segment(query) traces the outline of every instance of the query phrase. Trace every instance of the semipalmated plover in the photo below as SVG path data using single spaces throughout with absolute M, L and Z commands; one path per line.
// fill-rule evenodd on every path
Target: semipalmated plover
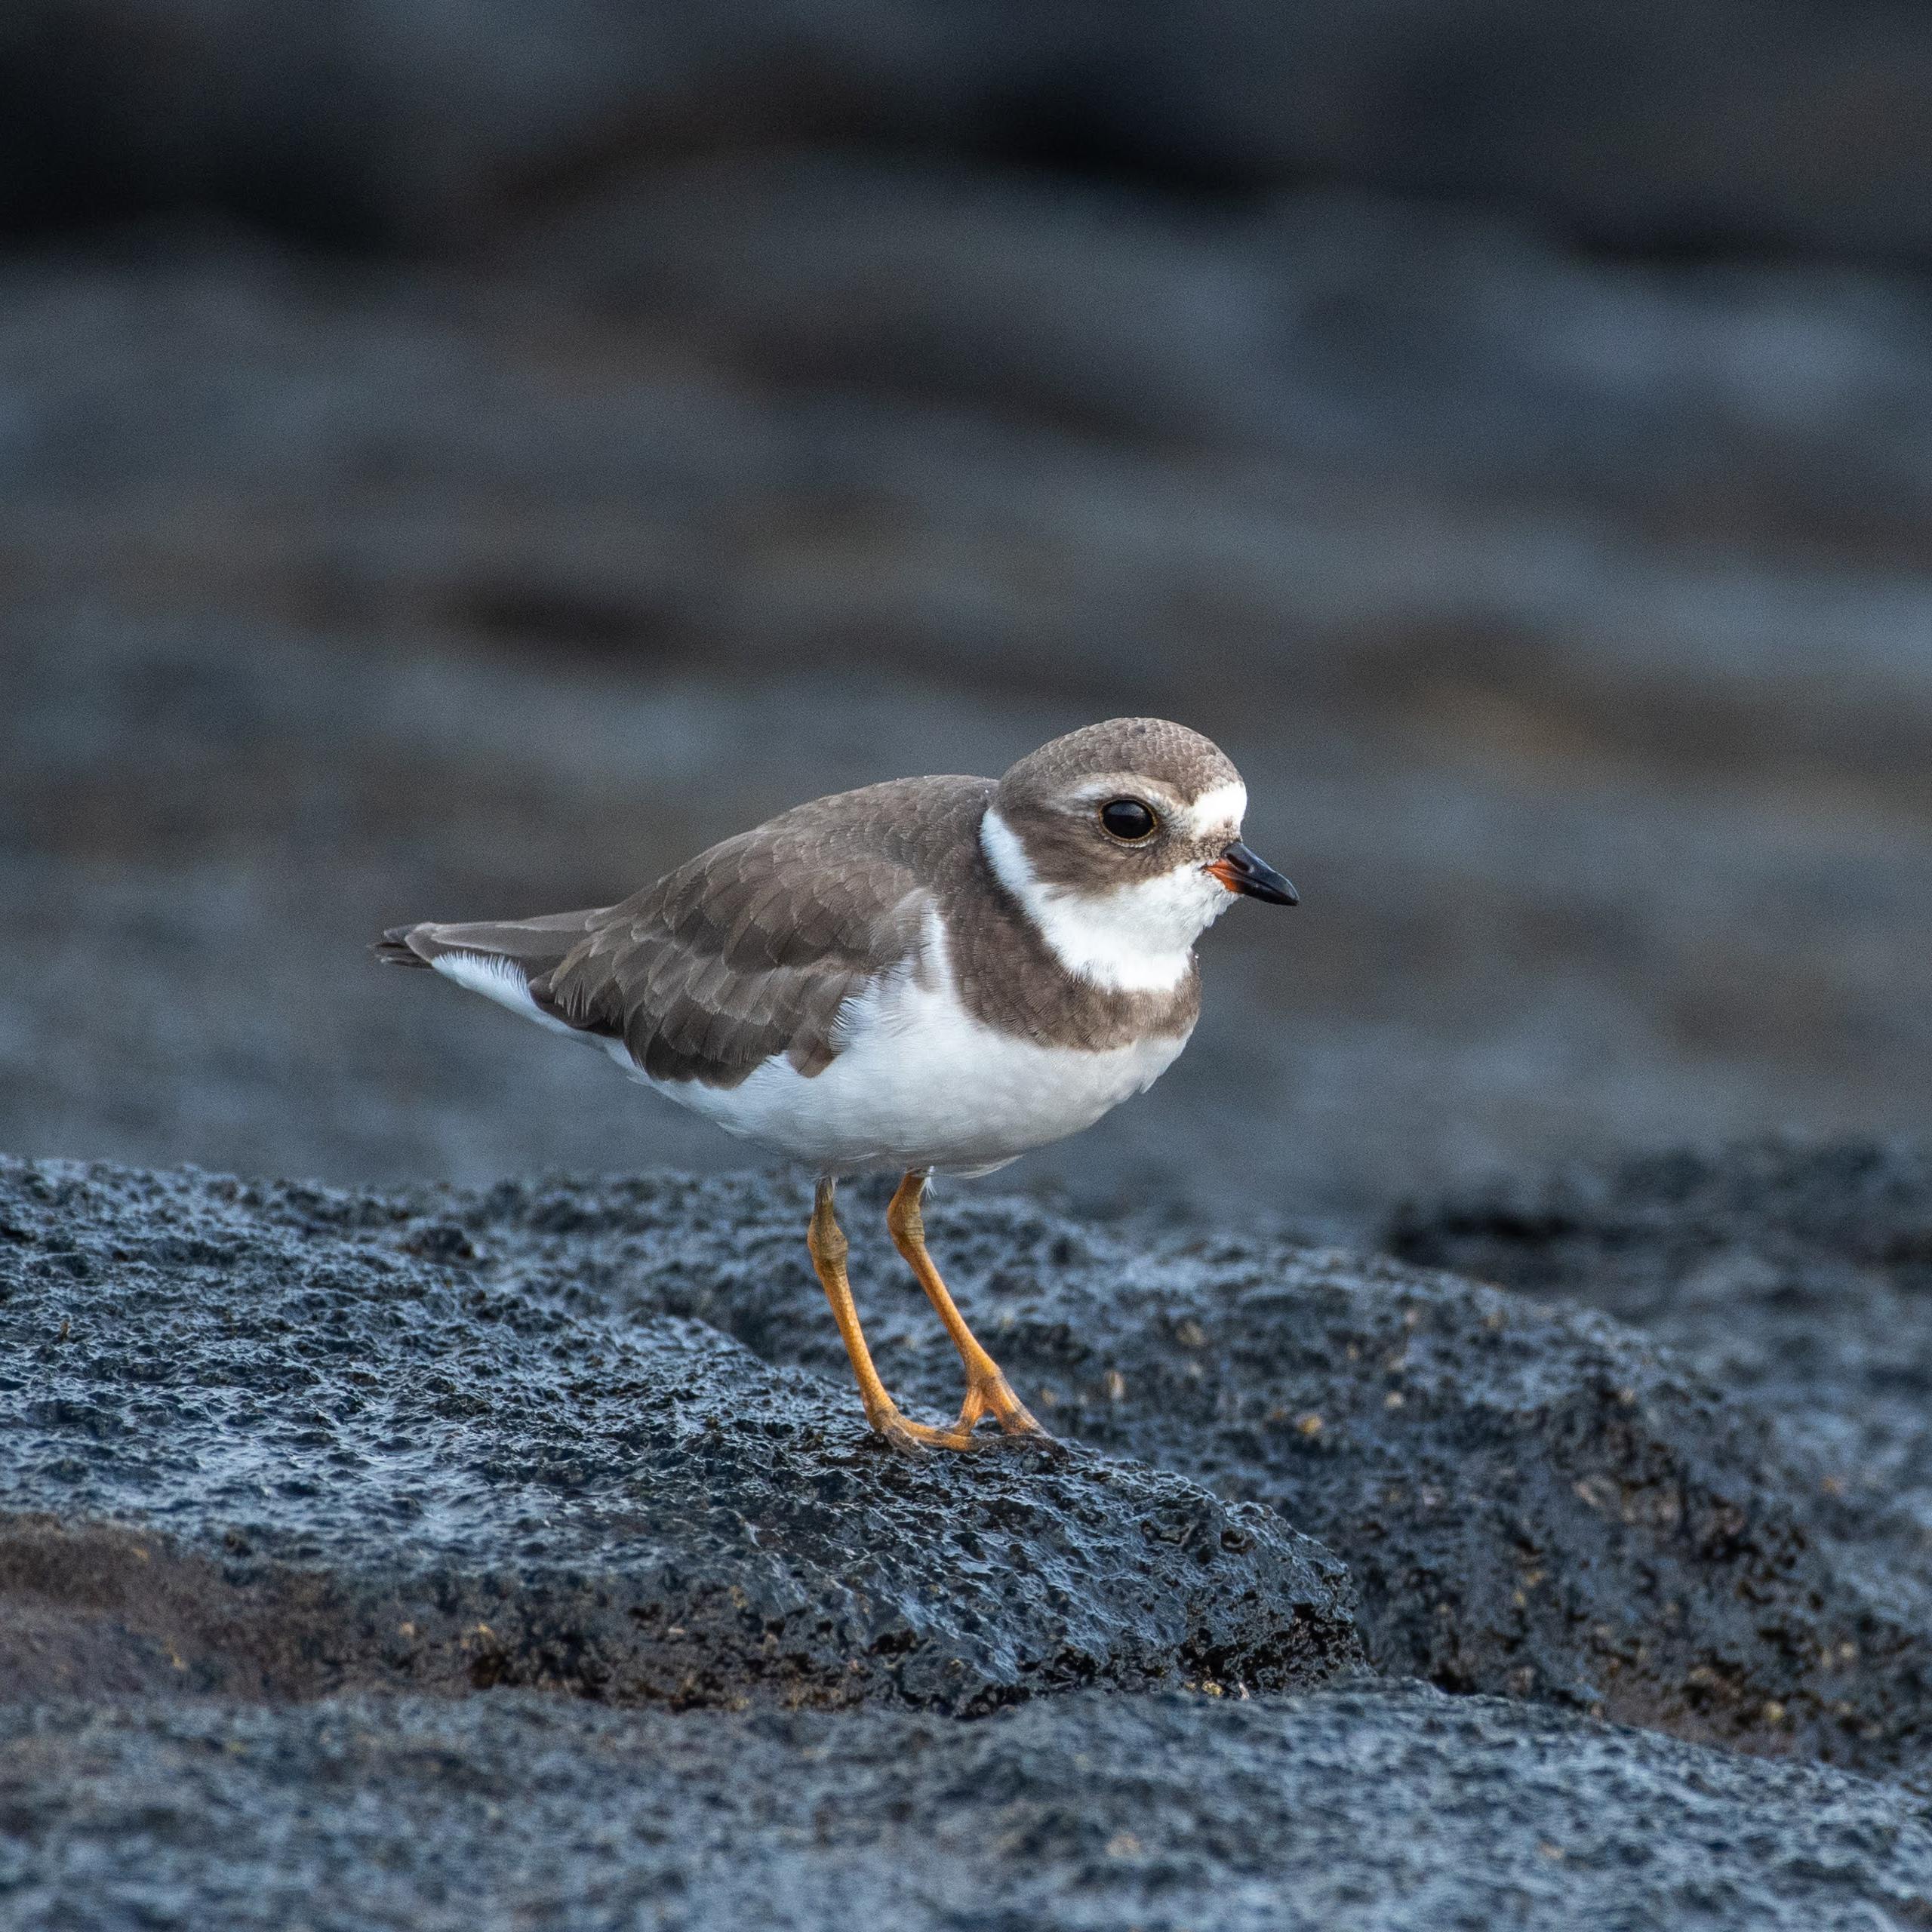
M 1190 1037 L 1200 1005 L 1194 941 L 1237 894 L 1294 906 L 1294 886 L 1240 841 L 1246 789 L 1231 761 L 1206 737 L 1171 721 L 1124 718 L 1078 730 L 1023 758 L 1000 779 L 938 775 L 883 783 L 806 803 L 713 847 L 617 905 L 527 919 L 393 928 L 376 949 L 383 959 L 434 970 L 556 1032 L 599 1044 L 633 1078 L 734 1134 L 811 1164 L 818 1178 L 808 1246 L 846 1345 L 872 1427 L 902 1451 L 969 1447 L 987 1414 L 1010 1434 L 1044 1434 L 964 1321 L 924 1247 L 920 1200 L 931 1173 L 979 1176 L 1088 1125 L 1164 1072 Z M 967 1395 L 956 1422 L 937 1429 L 905 1417 L 877 1376 L 855 1310 L 833 1199 L 838 1178 L 873 1169 L 902 1174 L 887 1223 L 964 1361 Z

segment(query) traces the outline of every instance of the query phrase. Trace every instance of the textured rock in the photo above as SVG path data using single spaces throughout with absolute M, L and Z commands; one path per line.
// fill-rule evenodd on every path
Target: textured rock
M 61 1518 L 11 1525 L 11 1651 L 39 1684 L 321 1690 L 334 1684 L 543 1682 L 609 1696 L 685 1700 L 900 1699 L 970 1709 L 1084 1679 L 1284 1681 L 1346 1663 L 1352 1641 L 1321 1553 L 1238 1506 L 1261 1502 L 1312 1527 L 1351 1565 L 1373 1660 L 1444 1684 L 1588 1707 L 1691 1737 L 1920 1777 L 1932 1741 L 1932 1621 L 1921 1545 L 1889 1518 L 1830 1494 L 1759 1414 L 1600 1315 L 1539 1309 L 1460 1279 L 1337 1254 L 1075 1222 L 1026 1201 L 947 1192 L 930 1217 L 937 1254 L 997 1355 L 1061 1433 L 1204 1481 L 1231 1503 L 1079 1453 L 1063 1467 L 995 1449 L 967 1463 L 904 1469 L 869 1443 L 802 1251 L 804 1190 L 786 1182 L 657 1178 L 387 1197 L 13 1164 L 4 1205 L 15 1415 L 10 1503 Z M 957 1400 L 957 1366 L 857 1189 L 848 1214 L 872 1340 L 890 1382 L 938 1413 Z M 76 1529 L 131 1524 L 159 1570 L 137 1574 L 128 1538 Z
M 1932 1595 L 1920 1540 L 1869 1513 L 1853 1515 L 1782 1451 L 1770 1423 L 1637 1334 L 1592 1312 L 1545 1309 L 1457 1278 L 1332 1251 L 1076 1222 L 1029 1203 L 947 1192 L 928 1217 L 937 1254 L 967 1311 L 1029 1404 L 1066 1435 L 1180 1470 L 1232 1498 L 1266 1501 L 1343 1555 L 1361 1592 L 1358 1617 L 1375 1663 L 1454 1687 L 1552 1700 L 1707 1740 L 1920 1777 L 1932 1766 Z M 691 1316 L 728 1331 L 766 1359 L 835 1367 L 838 1345 L 829 1324 L 801 1318 L 810 1284 L 796 1254 L 806 1196 L 751 1179 L 698 1183 L 663 1177 L 595 1187 L 500 1188 L 451 1211 L 530 1292 L 574 1306 Z M 939 1409 L 957 1394 L 948 1351 L 920 1301 L 904 1290 L 878 1225 L 856 1198 L 845 1223 L 871 1289 L 860 1297 L 888 1381 Z
M 72 1628 L 39 1599 L 18 1612 L 14 1643 L 47 1684 L 79 1683 L 116 1642 L 122 1682 L 268 1683 L 312 1692 L 371 1673 L 431 1683 L 546 1681 L 626 1698 L 927 1698 L 965 1708 L 1091 1676 L 1278 1680 L 1346 1661 L 1350 1643 L 1319 1554 L 1189 1489 L 1082 1458 L 1060 1469 L 1009 1454 L 907 1471 L 867 1442 L 801 1249 L 804 1192 L 787 1182 L 654 1179 L 386 1199 L 195 1179 L 14 1166 L 0 1261 L 25 1287 L 7 1311 L 35 1366 L 19 1377 L 14 1506 L 169 1534 L 164 1605 L 204 1588 L 221 1614 Z M 1068 1436 L 1143 1459 L 1311 1526 L 1351 1564 L 1374 1660 L 1443 1684 L 1585 1706 L 1693 1737 L 1919 1776 L 1932 1743 L 1932 1615 L 1921 1546 L 1890 1519 L 1831 1495 L 1758 1414 L 1600 1315 L 1538 1309 L 1459 1279 L 1324 1252 L 1080 1224 L 1023 1201 L 949 1195 L 931 1217 L 943 1263 L 1011 1374 Z M 957 1399 L 957 1367 L 923 1303 L 905 1286 L 868 1323 L 888 1379 L 937 1411 Z M 69 1577 L 61 1601 L 111 1606 L 115 1560 L 86 1537 L 48 1569 L 45 1527 L 24 1522 L 15 1573 Z M 896 1268 L 860 1192 L 848 1217 L 866 1278 Z M 219 1635 L 253 1601 L 288 1641 Z M 905 1526 L 885 1540 L 841 1537 L 850 1509 Z M 789 1496 L 786 1541 L 774 1552 L 755 1527 Z
M 1767 1764 L 1549 1712 L 1395 1686 L 1257 1700 L 1075 1697 L 963 1726 L 903 1713 L 680 1717 L 506 1695 L 459 1702 L 343 1700 L 281 1711 L 188 1703 L 0 1709 L 0 1883 L 18 1932 L 310 1927 L 316 1932 L 504 1932 L 529 1926 L 811 1928 L 1094 1926 L 1310 1932 L 1875 1932 L 1932 1923 L 1932 1817 L 1908 1795 L 1811 1766 Z
M 1932 1161 L 1923 1144 L 1782 1140 L 1651 1155 L 1595 1166 L 1574 1162 L 1543 1177 L 1506 1180 L 1441 1201 L 1412 1203 L 1392 1216 L 1385 1237 L 1392 1253 L 1498 1282 L 1528 1295 L 1598 1307 L 1656 1334 L 1720 1384 L 1748 1395 L 1772 1416 L 1787 1447 L 1854 1508 L 1903 1507 L 1914 1517 L 1927 1569 L 1932 1569 Z
M 455 1690 L 509 1683 L 671 1704 L 895 1701 L 964 1712 L 1084 1684 L 1216 1683 L 1275 1689 L 1318 1681 L 1358 1657 L 1340 1565 L 1260 1507 L 1223 1503 L 1186 1481 L 1079 1451 L 1062 1460 L 1022 1451 L 909 1467 L 870 1438 L 843 1382 L 776 1371 L 699 1324 L 602 1312 L 526 1287 L 448 1211 L 306 1189 L 8 1162 L 0 1167 L 0 1306 L 8 1518 L 0 1533 L 0 1665 L 16 1689 L 178 1688 L 283 1697 L 373 1682 Z

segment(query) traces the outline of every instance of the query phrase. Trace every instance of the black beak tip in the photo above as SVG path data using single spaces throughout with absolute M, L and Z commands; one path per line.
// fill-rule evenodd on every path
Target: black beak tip
M 1234 889 L 1245 896 L 1253 897 L 1268 903 L 1292 906 L 1300 904 L 1300 897 L 1291 881 L 1238 841 L 1228 848 L 1223 860 L 1233 875 Z

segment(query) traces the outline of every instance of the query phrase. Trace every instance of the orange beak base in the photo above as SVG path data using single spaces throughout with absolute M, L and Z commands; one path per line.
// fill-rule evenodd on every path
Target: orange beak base
M 1291 881 L 1238 841 L 1230 844 L 1220 858 L 1204 868 L 1232 893 L 1291 906 L 1299 904 L 1299 896 Z

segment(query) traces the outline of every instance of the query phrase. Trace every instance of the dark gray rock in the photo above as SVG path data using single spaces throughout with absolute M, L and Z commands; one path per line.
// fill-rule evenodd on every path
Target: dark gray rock
M 1801 534 L 1806 544 L 1921 532 L 1932 515 L 1932 307 L 1912 282 L 1747 265 L 1665 270 L 1594 260 L 1491 212 L 1308 191 L 1238 212 L 986 168 L 808 152 L 735 155 L 623 179 L 561 217 L 547 214 L 491 257 L 497 269 L 768 380 L 936 402 L 1176 451 L 1211 448 L 1443 487 L 1459 496 L 1574 497 L 1651 528 L 1729 535 L 1740 519 Z
M 1932 1770 L 1932 1595 L 1921 1540 L 1888 1519 L 1850 1513 L 1783 1450 L 1771 1422 L 1635 1331 L 1592 1312 L 1546 1309 L 1454 1277 L 1330 1251 L 1074 1221 L 1035 1204 L 946 1192 L 928 1216 L 937 1255 L 989 1346 L 1042 1417 L 1070 1436 L 1180 1470 L 1229 1497 L 1267 1502 L 1342 1555 L 1361 1592 L 1358 1617 L 1374 1662 L 1450 1687 L 1552 1700 L 1704 1740 L 1918 1777 Z M 571 1307 L 691 1316 L 729 1331 L 765 1359 L 836 1369 L 838 1341 L 810 1306 L 800 1244 L 807 1197 L 764 1181 L 652 1178 L 587 1187 L 501 1186 L 451 1211 L 526 1293 Z M 957 1395 L 950 1355 L 922 1302 L 902 1285 L 882 1231 L 857 1195 L 845 1220 L 863 1270 L 861 1299 L 888 1381 L 940 1410 Z
M 14 1508 L 169 1534 L 153 1618 L 125 1622 L 127 1548 L 17 1522 L 14 1574 L 55 1580 L 17 1611 L 14 1646 L 45 1684 L 78 1686 L 118 1655 L 111 1682 L 318 1689 L 368 1681 L 546 1682 L 609 1696 L 672 1699 L 927 1697 L 968 1709 L 1082 1677 L 1275 1678 L 1346 1662 L 1351 1641 L 1318 1554 L 1192 1491 L 1082 1458 L 1062 1469 L 996 1450 L 967 1464 L 903 1469 L 869 1442 L 802 1247 L 805 1191 L 790 1182 L 660 1177 L 397 1197 L 14 1164 L 0 1263 L 18 1282 Z M 1932 1620 L 1920 1548 L 1888 1518 L 1850 1511 L 1786 1455 L 1766 1420 L 1601 1315 L 1541 1309 L 1464 1281 L 1335 1253 L 1074 1222 L 1033 1203 L 947 1194 L 931 1216 L 937 1251 L 995 1353 L 1057 1429 L 1309 1524 L 1351 1564 L 1373 1660 L 1444 1684 L 1576 1705 L 1697 1737 L 1918 1777 L 1932 1734 Z M 857 1190 L 848 1216 L 863 1284 L 888 1272 L 898 1291 L 868 1321 L 888 1380 L 938 1413 L 957 1400 L 957 1366 Z M 755 1524 L 787 1496 L 784 1543 L 761 1545 Z M 903 1530 L 853 1539 L 853 1510 Z
M 1074 1697 L 961 1726 L 928 1715 L 880 1712 L 675 1717 L 501 1694 L 463 1701 L 344 1700 L 278 1710 L 186 1703 L 0 1708 L 0 1887 L 17 1930 L 282 1932 L 509 1932 L 518 1927 L 846 1928 L 1214 1927 L 1214 1932 L 1901 1932 L 1932 1922 L 1932 1816 L 1909 1795 L 1810 1765 L 1763 1762 L 1484 1698 L 1451 1700 L 1418 1687 L 1374 1687 L 1275 1700 Z
M 1293 358 L 1276 266 L 1244 225 L 1137 195 L 966 168 L 906 167 L 846 155 L 745 155 L 635 177 L 557 219 L 539 222 L 497 259 L 516 278 L 574 294 L 734 364 L 785 381 L 857 387 L 1039 419 L 1086 433 L 1251 450 L 1278 445 L 1301 428 L 1282 363 Z
M 1914 1518 L 1921 1549 L 1932 1559 L 1932 1158 L 1919 1143 L 1810 1142 L 1788 1137 L 1707 1150 L 1681 1149 L 1600 1164 L 1571 1163 L 1543 1176 L 1503 1180 L 1441 1201 L 1409 1203 L 1392 1216 L 1384 1236 L 1391 1251 L 1427 1265 L 1450 1267 L 1540 1298 L 1592 1305 L 1654 1333 L 1720 1384 L 1741 1392 L 1771 1415 L 1789 1448 L 1854 1507 L 1900 1506 Z
M 476 1235 L 451 1204 L 8 1161 L 0 1164 L 0 1399 L 6 1447 L 0 1546 L 0 1675 L 17 1690 L 174 1688 L 287 1698 L 371 1683 L 457 1691 L 505 1683 L 676 1705 L 895 1701 L 964 1713 L 1078 1685 L 1214 1683 L 1278 1689 L 1318 1681 L 1359 1659 L 1340 1564 L 1261 1507 L 1224 1503 L 1185 1480 L 1079 1450 L 1062 1459 L 1023 1449 L 909 1466 L 870 1437 L 845 1382 L 774 1369 L 691 1320 L 605 1309 L 525 1281 L 509 1242 Z M 579 1246 L 577 1263 L 598 1269 L 598 1242 Z

